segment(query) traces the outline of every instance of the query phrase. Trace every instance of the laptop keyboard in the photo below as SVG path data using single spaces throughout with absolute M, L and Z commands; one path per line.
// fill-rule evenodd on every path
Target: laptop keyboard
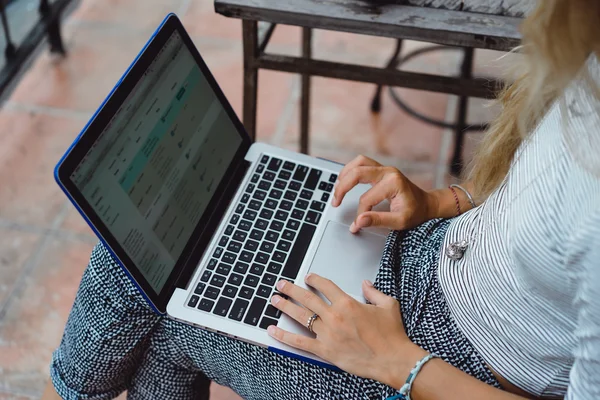
M 265 329 L 276 323 L 282 313 L 270 304 L 270 298 L 276 291 L 275 285 L 281 278 L 293 281 L 296 277 L 337 178 L 335 174 L 324 174 L 321 170 L 263 155 L 229 221 L 187 305 L 203 311 Z

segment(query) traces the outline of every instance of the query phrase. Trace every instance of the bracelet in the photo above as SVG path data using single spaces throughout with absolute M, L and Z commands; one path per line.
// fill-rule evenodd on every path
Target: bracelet
M 452 192 L 455 199 L 457 212 L 456 216 L 460 216 L 462 213 L 458 196 L 455 190 L 451 185 L 449 188 Z
M 416 363 L 415 367 L 411 371 L 408 376 L 406 382 L 399 391 L 397 395 L 390 397 L 386 400 L 411 400 L 410 393 L 413 384 L 418 374 L 424 365 L 429 361 L 434 358 L 439 358 L 432 354 L 428 354 Z
M 451 188 L 455 188 L 460 190 L 464 192 L 467 197 L 469 202 L 472 207 L 472 208 L 476 208 L 477 206 L 473 198 L 469 192 L 463 187 L 459 185 L 455 184 L 450 185 Z

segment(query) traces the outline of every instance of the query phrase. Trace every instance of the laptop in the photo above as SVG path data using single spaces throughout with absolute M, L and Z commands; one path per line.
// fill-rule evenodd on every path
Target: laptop
M 279 279 L 286 279 L 307 289 L 303 279 L 310 271 L 329 278 L 355 298 L 364 303 L 361 287 L 362 280 L 375 278 L 388 231 L 380 229 L 366 229 L 353 236 L 348 229 L 355 217 L 360 197 L 370 186 L 359 185 L 349 192 L 340 207 L 331 207 L 333 188 L 342 165 L 261 143 L 253 143 L 177 17 L 171 13 L 165 19 L 57 165 L 55 171 L 56 181 L 156 312 L 181 321 L 325 366 L 316 356 L 289 347 L 271 338 L 265 329 L 272 324 L 296 333 L 310 335 L 307 329 L 269 305 Z

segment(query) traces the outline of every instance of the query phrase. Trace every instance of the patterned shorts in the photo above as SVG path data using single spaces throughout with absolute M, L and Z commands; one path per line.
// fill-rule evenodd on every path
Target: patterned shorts
M 54 352 L 50 370 L 53 383 L 59 395 L 66 399 L 111 399 L 126 389 L 130 399 L 192 399 L 207 398 L 208 379 L 230 387 L 246 399 L 384 399 L 395 394 L 394 389 L 378 382 L 346 373 L 323 368 L 274 353 L 262 348 L 186 325 L 154 314 L 139 293 L 102 245 L 97 245 L 85 272 L 59 348 Z M 391 233 L 387 241 L 375 285 L 383 292 L 400 300 L 406 332 L 412 341 L 462 370 L 491 385 L 500 386 L 483 361 L 453 322 L 437 280 L 437 262 L 448 221 L 431 221 L 411 231 Z

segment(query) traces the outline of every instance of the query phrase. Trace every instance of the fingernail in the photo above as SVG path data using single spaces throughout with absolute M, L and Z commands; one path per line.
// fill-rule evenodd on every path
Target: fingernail
M 273 325 L 272 325 L 267 328 L 267 330 L 268 334 L 272 336 L 275 336 L 276 331 L 276 327 Z
M 332 206 L 336 207 L 337 205 L 337 199 L 334 194 L 332 197 Z
M 273 296 L 271 300 L 272 304 L 276 305 L 280 302 L 281 298 L 279 296 L 275 295 L 276 296 Z
M 373 283 L 369 280 L 365 280 L 364 282 L 367 286 L 372 287 L 373 287 Z
M 284 287 L 286 283 L 286 281 L 284 280 L 280 280 L 277 284 L 277 288 L 280 290 L 282 290 Z
M 349 230 L 351 231 L 349 232 L 355 233 L 359 230 L 357 228 L 355 222 L 353 222 L 350 226 Z
M 304 279 L 305 281 L 309 281 L 307 280 L 314 274 L 310 273 L 306 275 Z

